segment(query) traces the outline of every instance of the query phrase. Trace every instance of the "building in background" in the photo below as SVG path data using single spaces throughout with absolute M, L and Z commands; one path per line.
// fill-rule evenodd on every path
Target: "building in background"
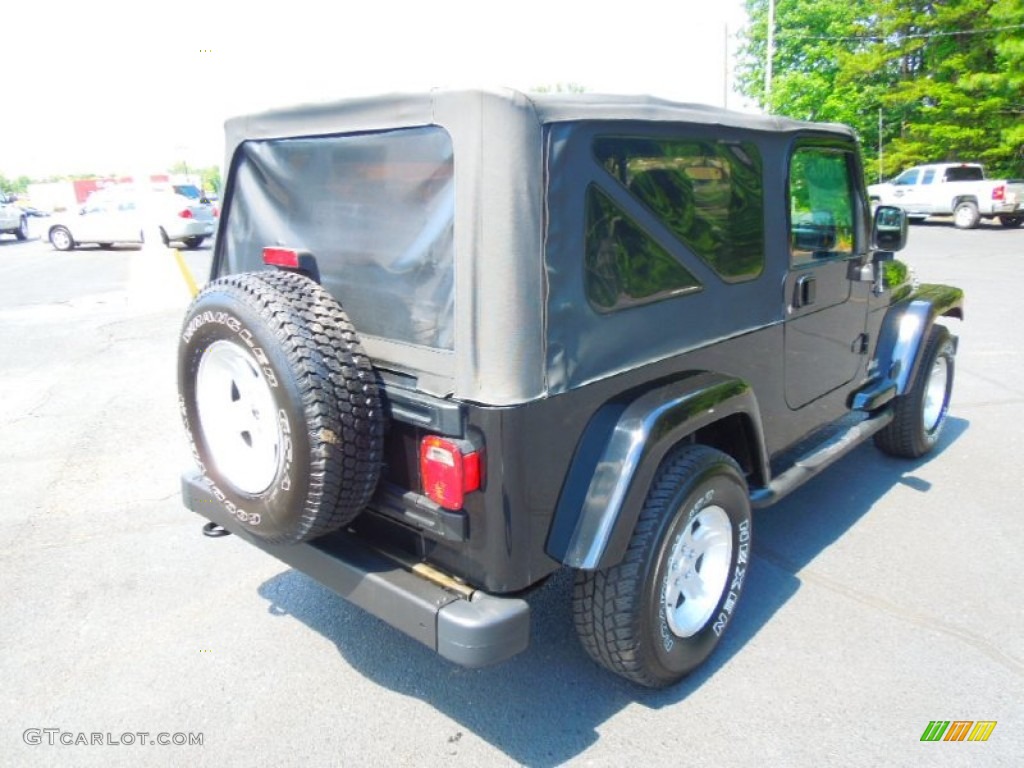
M 59 212 L 75 210 L 84 204 L 93 192 L 119 186 L 139 186 L 135 176 L 121 176 L 51 182 L 33 183 L 28 185 L 28 195 L 34 207 L 54 212 Z M 146 182 L 152 191 L 176 191 L 190 197 L 201 195 L 202 181 L 198 175 L 172 174 L 150 174 Z

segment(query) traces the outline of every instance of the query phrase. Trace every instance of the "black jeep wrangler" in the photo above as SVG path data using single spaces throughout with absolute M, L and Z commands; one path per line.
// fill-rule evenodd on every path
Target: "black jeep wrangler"
M 632 97 L 472 91 L 375 98 L 258 114 L 227 123 L 228 181 L 210 281 L 188 309 L 179 344 L 180 408 L 197 467 L 182 478 L 185 504 L 211 521 L 207 531 L 236 533 L 457 663 L 476 667 L 524 651 L 530 635 L 526 592 L 562 566 L 575 570 L 572 615 L 584 648 L 601 665 L 644 686 L 671 685 L 707 658 L 734 616 L 752 552 L 751 508 L 770 505 L 868 438 L 893 456 L 918 457 L 934 448 L 948 413 L 957 340 L 936 320 L 962 316 L 962 292 L 953 287 L 915 284 L 894 254 L 906 241 L 906 218 L 899 208 L 869 209 L 856 139 L 849 129 Z

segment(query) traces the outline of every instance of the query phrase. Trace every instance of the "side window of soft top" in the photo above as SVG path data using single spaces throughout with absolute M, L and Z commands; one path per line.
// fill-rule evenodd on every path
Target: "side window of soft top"
M 594 158 L 628 195 L 641 204 L 667 232 L 649 231 L 595 183 L 588 188 L 585 274 L 587 297 L 598 311 L 607 312 L 700 291 L 704 286 L 684 264 L 690 254 L 709 268 L 726 283 L 740 283 L 756 279 L 764 270 L 764 229 L 762 163 L 757 145 L 748 141 L 724 141 L 711 136 L 695 137 L 601 135 L 593 143 Z

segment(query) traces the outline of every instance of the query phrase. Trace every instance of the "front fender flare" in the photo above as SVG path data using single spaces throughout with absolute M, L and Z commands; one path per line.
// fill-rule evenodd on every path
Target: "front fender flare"
M 923 347 L 931 327 L 939 316 L 963 318 L 963 291 L 957 288 L 935 284 L 922 284 L 903 300 L 889 309 L 882 324 L 872 367 L 875 372 L 874 383 L 855 395 L 850 406 L 856 410 L 872 410 L 893 396 L 905 394 L 914 378 L 919 362 L 919 352 Z M 887 398 L 883 393 L 891 393 Z
M 593 416 L 581 439 L 557 507 L 547 542 L 547 553 L 564 564 L 577 569 L 603 569 L 620 561 L 626 550 L 650 484 L 667 452 L 690 434 L 726 417 L 738 414 L 746 415 L 756 446 L 756 460 L 763 464 L 765 453 L 759 411 L 752 388 L 743 380 L 715 373 L 697 372 L 650 390 L 627 402 L 609 402 Z M 767 468 L 759 465 L 758 472 L 767 473 Z

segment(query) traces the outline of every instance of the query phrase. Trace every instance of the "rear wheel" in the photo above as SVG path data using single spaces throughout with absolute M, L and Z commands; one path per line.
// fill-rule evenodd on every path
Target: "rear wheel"
M 1019 228 L 1024 222 L 1024 215 L 1003 215 L 999 217 L 1001 226 L 1007 228 Z
M 594 660 L 617 674 L 647 687 L 661 687 L 675 683 L 707 659 L 730 622 L 744 584 L 751 541 L 751 514 L 746 483 L 741 470 L 729 456 L 705 446 L 682 446 L 670 453 L 656 473 L 624 558 L 619 564 L 603 570 L 577 572 L 573 598 L 574 622 L 583 647 Z
M 182 242 L 187 249 L 196 249 L 201 245 L 205 238 L 201 236 L 193 237 L 183 238 Z
M 15 232 L 15 236 L 17 240 L 22 241 L 26 240 L 28 237 L 28 221 L 27 216 L 21 216 L 18 229 Z
M 75 242 L 69 230 L 66 227 L 58 226 L 51 229 L 49 236 L 50 241 L 54 248 L 60 251 L 71 251 L 75 246 Z
M 954 223 L 957 228 L 964 229 L 972 229 L 977 227 L 980 221 L 980 216 L 978 208 L 974 202 L 969 201 L 965 201 L 958 204 L 954 211 Z
M 908 458 L 917 458 L 931 451 L 937 443 L 946 421 L 953 385 L 955 369 L 955 347 L 949 331 L 944 326 L 934 325 L 930 331 L 914 381 L 908 391 L 897 399 L 894 406 L 895 414 L 893 421 L 874 436 L 875 443 L 883 451 L 891 455 Z
M 185 320 L 179 348 L 179 405 L 195 458 L 223 507 L 254 535 L 273 543 L 292 543 L 311 539 L 346 525 L 364 508 L 375 490 L 382 458 L 383 414 L 375 374 L 342 308 L 320 285 L 300 275 L 282 272 L 258 272 L 225 277 L 208 284 L 193 301 Z

